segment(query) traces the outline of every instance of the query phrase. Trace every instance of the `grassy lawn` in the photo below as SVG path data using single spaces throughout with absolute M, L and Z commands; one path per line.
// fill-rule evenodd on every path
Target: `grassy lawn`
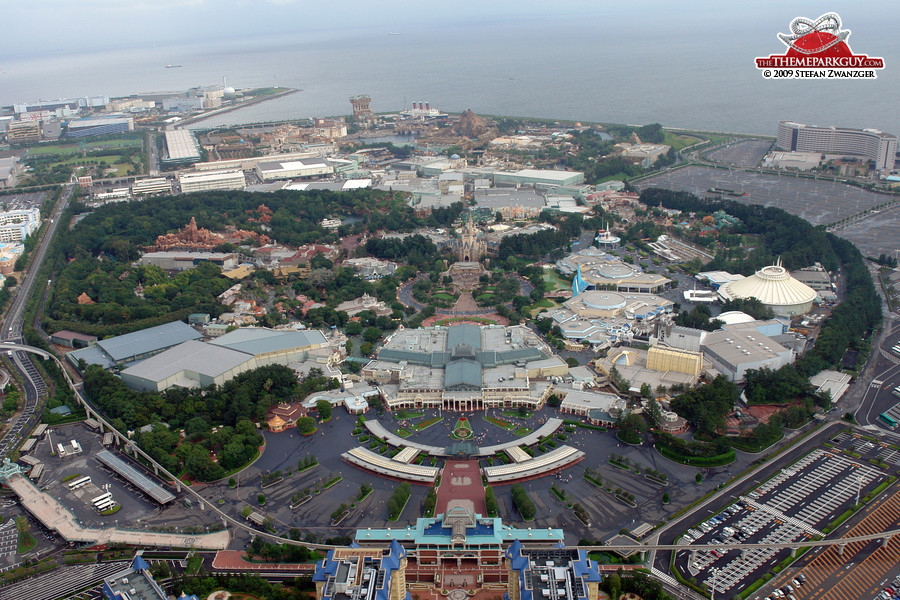
M 456 422 L 451 433 L 451 438 L 460 440 L 472 438 L 473 432 L 470 423 L 466 417 L 459 417 Z
M 456 300 L 455 296 L 443 292 L 439 292 L 432 295 L 432 299 L 447 302 L 455 302 Z
M 667 131 L 664 131 L 664 143 L 672 147 L 676 152 L 686 147 L 699 143 L 701 140 L 695 137 L 691 136 L 682 135 Z
M 544 268 L 544 280 L 551 289 L 547 291 L 563 290 L 567 290 L 571 288 L 571 283 L 560 278 L 556 271 L 552 269 Z
M 519 418 L 528 419 L 533 418 L 533 412 L 527 411 L 523 413 L 517 410 L 508 410 L 500 412 L 503 416 Z
M 543 310 L 551 311 L 556 308 L 559 304 L 547 299 L 543 299 L 539 302 L 525 309 L 529 310 L 529 314 L 531 318 L 536 318 Z
M 25 553 L 33 549 L 37 545 L 37 541 L 30 533 L 26 532 L 19 532 L 17 553 L 21 554 Z
M 419 432 L 440 422 L 443 420 L 442 417 L 434 417 L 415 424 L 408 428 L 414 432 Z
M 412 433 L 412 432 L 404 428 L 398 428 L 394 433 L 399 436 L 403 438 L 409 437 Z
M 187 560 L 187 565 L 185 573 L 189 575 L 193 575 L 198 573 L 200 569 L 203 564 L 203 557 L 195 555 L 191 557 Z
M 507 431 L 511 431 L 517 428 L 515 425 L 505 420 L 499 419 L 493 417 L 485 416 L 484 420 L 498 427 Z
M 527 427 L 519 427 L 521 428 L 517 428 L 514 432 L 518 437 L 523 437 L 528 435 L 532 433 L 533 431 L 531 428 Z

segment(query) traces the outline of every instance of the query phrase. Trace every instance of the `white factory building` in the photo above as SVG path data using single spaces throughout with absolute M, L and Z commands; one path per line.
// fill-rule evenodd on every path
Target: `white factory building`
M 334 168 L 327 160 L 320 158 L 309 158 L 282 162 L 274 161 L 260 162 L 256 167 L 257 176 L 264 182 L 279 180 L 316 177 L 334 173 Z

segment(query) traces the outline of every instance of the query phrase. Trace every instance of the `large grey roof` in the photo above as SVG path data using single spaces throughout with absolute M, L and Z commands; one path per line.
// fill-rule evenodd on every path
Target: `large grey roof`
M 160 486 L 143 474 L 108 450 L 102 450 L 94 456 L 105 465 L 138 487 L 152 498 L 161 504 L 165 504 L 175 499 L 173 494 Z
M 115 364 L 108 356 L 98 345 L 94 345 L 71 352 L 66 356 L 72 363 L 77 365 L 79 360 L 82 359 L 89 365 L 97 365 L 105 369 L 113 368 Z
M 276 352 L 293 348 L 325 344 L 326 340 L 323 334 L 318 330 L 298 331 L 277 331 L 265 328 L 240 328 L 224 335 L 210 342 L 212 344 L 229 348 L 254 355 Z
M 122 374 L 157 382 L 164 380 L 183 371 L 195 372 L 213 378 L 253 359 L 252 355 L 225 347 L 216 346 L 193 340 L 190 340 L 123 370 Z
M 181 321 L 174 321 L 165 324 L 103 340 L 97 342 L 97 346 L 99 346 L 116 362 L 124 361 L 130 358 L 158 351 L 191 340 L 202 338 L 200 333 Z
M 449 328 L 447 336 L 446 348 L 452 352 L 454 348 L 463 344 L 471 347 L 476 351 L 480 350 L 482 345 L 481 338 L 481 327 L 469 324 L 460 324 Z
M 447 366 L 445 372 L 444 385 L 444 389 L 449 391 L 478 390 L 482 389 L 482 371 L 481 366 L 477 361 L 468 359 L 452 360 Z

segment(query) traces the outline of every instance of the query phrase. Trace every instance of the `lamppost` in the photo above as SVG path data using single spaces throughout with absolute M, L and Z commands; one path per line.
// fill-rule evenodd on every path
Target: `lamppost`
M 858 474 L 857 478 L 858 486 L 855 505 L 857 505 L 858 506 L 860 501 L 861 487 L 863 480 L 862 476 Z
M 710 592 L 710 600 L 715 600 L 715 589 L 716 579 L 718 571 L 718 568 L 711 568 L 712 576 L 712 580 Z

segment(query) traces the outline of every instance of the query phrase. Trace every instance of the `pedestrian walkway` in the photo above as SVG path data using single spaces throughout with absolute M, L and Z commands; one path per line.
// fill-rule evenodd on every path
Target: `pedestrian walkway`
M 65 541 L 72 543 L 107 544 L 123 544 L 141 547 L 180 547 L 210 550 L 226 549 L 231 538 L 227 530 L 201 535 L 195 535 L 129 530 L 117 528 L 88 528 L 81 525 L 74 516 L 53 497 L 39 490 L 23 475 L 17 474 L 7 480 L 7 484 L 13 492 L 19 496 L 22 505 L 49 530 L 57 532 Z

